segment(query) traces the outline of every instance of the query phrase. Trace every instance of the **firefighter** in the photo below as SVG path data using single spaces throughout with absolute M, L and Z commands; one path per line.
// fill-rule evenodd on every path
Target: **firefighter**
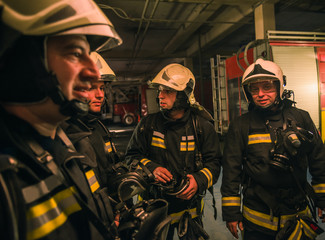
M 189 69 L 179 64 L 169 64 L 161 70 L 151 83 L 152 87 L 157 88 L 160 111 L 149 115 L 141 120 L 135 129 L 131 138 L 125 155 L 127 161 L 138 160 L 152 172 L 156 179 L 157 187 L 153 187 L 142 195 L 143 199 L 161 197 L 169 202 L 169 213 L 172 218 L 171 224 L 167 239 L 172 239 L 176 228 L 178 225 L 178 234 L 181 239 L 198 239 L 203 236 L 205 240 L 207 236 L 202 227 L 202 198 L 206 190 L 211 187 L 217 181 L 220 170 L 220 160 L 221 156 L 218 138 L 213 126 L 210 122 L 211 116 L 202 106 L 197 103 L 194 97 L 195 78 Z M 186 229 L 186 221 L 191 222 Z M 194 234 L 192 230 L 197 231 L 198 235 Z
M 63 129 L 67 134 L 78 151 L 86 155 L 91 159 L 96 160 L 92 163 L 85 163 L 85 165 L 91 168 L 95 167 L 95 173 L 91 174 L 93 189 L 95 192 L 101 186 L 109 186 L 109 177 L 114 176 L 114 172 L 112 168 L 116 163 L 120 162 L 120 159 L 114 145 L 110 132 L 100 119 L 101 115 L 101 110 L 105 100 L 105 84 L 116 80 L 115 74 L 103 58 L 96 52 L 92 52 L 90 56 L 98 68 L 101 76 L 97 81 L 93 81 L 89 90 L 87 100 L 89 107 L 89 112 L 87 115 L 77 118 L 71 118 L 61 125 Z
M 231 121 L 226 138 L 222 163 L 223 175 L 221 190 L 222 196 L 222 208 L 223 218 L 227 227 L 234 237 L 238 238 L 238 228 L 243 232 L 243 239 L 301 239 L 293 236 L 304 235 L 310 239 L 314 239 L 316 235 L 322 232 L 317 226 L 316 222 L 315 203 L 318 208 L 318 213 L 320 217 L 325 207 L 325 153 L 323 144 L 319 134 L 312 120 L 307 112 L 293 106 L 293 101 L 284 97 L 285 77 L 280 67 L 273 62 L 259 59 L 246 69 L 242 78 L 242 88 L 249 105 L 249 112 Z M 308 166 L 312 177 L 312 188 L 307 181 L 307 170 Z
M 87 96 L 92 82 L 98 80 L 100 76 L 97 67 L 91 59 L 89 53 L 99 49 L 109 49 L 122 43 L 111 22 L 92 0 L 71 1 L 67 0 L 46 0 L 42 1 L 0 0 L 0 22 L 0 77 L 1 81 L 0 96 L 0 133 L 0 239 L 115 239 L 115 227 L 107 220 L 111 215 L 104 201 L 95 198 L 86 178 L 87 174 L 80 164 L 88 157 L 76 152 L 68 138 L 58 126 L 63 121 L 72 116 L 81 116 L 88 111 Z

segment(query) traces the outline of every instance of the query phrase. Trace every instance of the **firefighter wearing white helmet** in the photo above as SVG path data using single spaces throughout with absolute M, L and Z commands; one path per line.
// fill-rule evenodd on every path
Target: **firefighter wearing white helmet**
M 99 54 L 96 52 L 92 52 L 90 56 L 98 68 L 99 72 L 101 76 L 100 81 L 109 82 L 116 81 L 116 76 L 112 69 L 110 67 L 100 54 Z
M 308 112 L 294 107 L 293 102 L 283 96 L 285 82 L 281 68 L 274 62 L 259 59 L 245 70 L 242 80 L 242 84 L 245 96 L 250 104 L 249 111 L 231 121 L 226 138 L 223 159 L 223 176 L 221 189 L 222 197 L 222 214 L 227 227 L 234 237 L 239 238 L 238 229 L 244 235 L 243 239 L 292 239 L 296 236 L 302 236 L 302 238 L 315 239 L 322 231 L 314 222 L 317 216 L 322 216 L 325 209 L 325 190 L 318 187 L 325 185 L 325 149 L 321 138 Z M 314 203 L 309 200 L 313 191 L 306 178 L 308 167 L 312 177 L 312 186 L 317 194 L 313 195 L 318 211 L 314 207 Z M 309 222 L 295 229 L 303 219 Z M 316 226 L 313 230 L 310 226 Z
M 112 24 L 92 0 L 46 0 L 42 1 L 0 0 L 0 79 L 1 83 L 0 94 L 0 203 L 0 239 L 115 239 L 117 233 L 112 210 L 107 203 L 106 191 L 96 178 L 95 171 L 97 164 L 96 159 L 76 152 L 72 143 L 58 125 L 71 116 L 76 117 L 87 113 L 88 107 L 87 97 L 91 84 L 100 78 L 99 70 L 88 54 L 93 50 L 116 46 L 122 43 Z M 104 200 L 99 197 L 99 191 L 102 195 Z
M 1 20 L 2 25 L 0 55 L 1 67 L 1 79 L 6 82 L 0 92 L 0 100 L 9 103 L 32 103 L 41 102 L 50 97 L 54 102 L 60 106 L 61 114 L 69 116 L 80 114 L 85 114 L 87 111 L 87 104 L 82 101 L 75 99 L 70 100 L 63 94 L 55 75 L 48 67 L 47 50 L 48 39 L 52 37 L 65 36 L 78 36 L 82 35 L 86 38 L 91 50 L 103 50 L 120 45 L 122 41 L 111 22 L 92 0 L 75 1 L 73 0 L 53 0 L 42 1 L 42 5 L 39 5 L 37 1 L 28 2 L 19 0 L 10 1 L 4 0 L 0 0 L 0 8 L 2 9 Z M 14 87 L 16 94 L 9 92 Z M 19 65 L 19 71 L 16 70 Z
M 161 70 L 151 82 L 151 86 L 158 89 L 158 99 L 160 111 L 149 115 L 142 119 L 137 126 L 130 140 L 126 153 L 126 159 L 129 163 L 135 159 L 140 161 L 154 174 L 158 187 L 147 191 L 142 197 L 146 199 L 155 197 L 162 198 L 168 201 L 169 205 L 168 211 L 172 219 L 172 224 L 169 230 L 167 239 L 173 239 L 175 228 L 180 224 L 179 230 L 183 229 L 183 224 L 190 223 L 185 231 L 180 231 L 178 235 L 188 239 L 194 239 L 207 238 L 202 227 L 202 194 L 217 181 L 220 171 L 220 160 L 221 156 L 218 138 L 210 119 L 206 114 L 206 110 L 195 101 L 194 94 L 195 78 L 189 69 L 179 64 L 169 64 Z M 168 187 L 170 191 L 163 191 L 164 187 Z M 188 220 L 193 217 L 194 221 Z
M 277 95 L 275 100 L 272 104 L 260 105 L 258 103 L 254 104 L 266 110 L 274 105 L 278 105 L 282 98 L 284 90 L 285 82 L 285 77 L 280 67 L 275 63 L 271 61 L 264 60 L 260 58 L 255 63 L 250 65 L 245 71 L 242 78 L 242 85 L 246 99 L 248 102 L 253 104 L 251 90 L 255 83 L 268 83 L 271 87 L 273 84 L 276 88 L 276 95 Z

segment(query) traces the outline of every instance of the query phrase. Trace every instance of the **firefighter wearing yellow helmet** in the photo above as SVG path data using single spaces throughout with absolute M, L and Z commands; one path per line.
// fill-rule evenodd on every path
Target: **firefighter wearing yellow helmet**
M 97 67 L 88 54 L 94 50 L 111 48 L 123 43 L 111 22 L 92 0 L 46 0 L 42 1 L 0 0 L 0 79 L 1 83 L 0 94 L 0 166 L 0 223 L 0 239 L 115 239 L 117 231 L 112 212 L 107 201 L 106 191 L 95 176 L 96 160 L 76 152 L 72 143 L 58 125 L 71 116 L 76 117 L 87 114 L 88 106 L 87 98 L 91 83 L 99 79 L 100 75 Z
M 283 96 L 285 81 L 283 73 L 279 65 L 271 61 L 259 59 L 246 69 L 242 78 L 242 86 L 247 100 L 250 104 L 249 112 L 238 117 L 231 122 L 226 137 L 223 160 L 223 176 L 221 189 L 222 197 L 222 215 L 228 229 L 235 238 L 239 237 L 238 229 L 243 235 L 243 239 L 294 239 L 298 236 L 303 239 L 315 239 L 323 230 L 319 228 L 315 221 L 317 216 L 322 216 L 325 209 L 325 191 L 323 187 L 325 183 L 325 149 L 321 138 L 308 112 L 294 107 L 292 101 Z M 307 180 L 307 168 L 312 176 L 312 187 Z
M 167 239 L 173 239 L 175 227 L 179 226 L 179 236 L 188 239 L 207 239 L 207 235 L 202 226 L 202 194 L 217 181 L 220 170 L 220 160 L 221 156 L 218 138 L 213 126 L 205 114 L 201 114 L 204 108 L 197 103 L 194 97 L 195 77 L 189 69 L 179 64 L 169 64 L 161 70 L 151 82 L 151 86 L 158 89 L 158 100 L 160 109 L 158 113 L 150 114 L 139 122 L 130 140 L 126 153 L 126 160 L 130 162 L 135 159 L 141 161 L 154 175 L 158 186 L 147 191 L 142 197 L 146 199 L 154 197 L 163 198 L 169 202 L 169 213 L 172 218 L 172 222 Z M 189 223 L 186 231 L 181 231 L 187 222 Z

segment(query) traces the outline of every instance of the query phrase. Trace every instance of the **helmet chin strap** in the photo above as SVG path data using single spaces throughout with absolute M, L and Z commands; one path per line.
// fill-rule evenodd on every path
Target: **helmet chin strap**
M 60 107 L 60 113 L 66 116 L 80 117 L 84 116 L 88 113 L 89 107 L 88 103 L 83 102 L 75 99 L 71 100 L 68 100 L 63 93 L 58 80 L 57 79 L 56 75 L 52 73 L 51 72 L 49 68 L 48 63 L 47 46 L 48 36 L 46 36 L 43 42 L 44 52 L 44 60 L 45 58 L 44 65 L 45 69 L 51 74 L 51 80 L 54 84 L 52 85 L 54 86 L 50 93 L 49 92 L 49 96 L 53 101 L 53 102 L 59 105 Z
M 59 105 L 60 107 L 60 113 L 66 116 L 80 117 L 84 116 L 88 113 L 89 107 L 88 103 L 87 102 L 83 102 L 77 99 L 69 100 L 66 97 L 63 93 L 61 89 L 58 81 L 55 75 L 52 74 L 50 79 L 56 83 L 56 87 L 49 93 L 49 97 L 52 99 L 54 103 Z

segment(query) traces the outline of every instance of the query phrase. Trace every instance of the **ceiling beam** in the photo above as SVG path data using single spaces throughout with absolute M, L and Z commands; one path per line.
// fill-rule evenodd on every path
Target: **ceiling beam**
M 202 26 L 203 22 L 210 18 L 221 5 L 219 4 L 200 4 L 195 8 L 190 16 L 187 20 L 192 21 L 191 23 L 185 24 L 181 26 L 175 35 L 169 42 L 165 47 L 163 51 L 166 54 L 172 53 L 176 50 L 187 41 L 190 36 Z
M 201 40 L 195 40 L 192 44 L 187 50 L 187 55 L 192 56 L 196 54 L 200 49 L 203 49 L 210 45 L 216 39 L 221 40 L 234 31 L 240 27 L 240 24 L 216 24 L 210 31 L 206 33 L 199 36 Z M 246 16 L 253 13 L 253 7 L 246 5 L 241 5 L 236 7 L 230 6 L 222 13 L 220 15 L 219 14 L 215 20 L 221 20 L 231 22 L 236 22 L 240 23 L 242 21 L 247 23 Z

